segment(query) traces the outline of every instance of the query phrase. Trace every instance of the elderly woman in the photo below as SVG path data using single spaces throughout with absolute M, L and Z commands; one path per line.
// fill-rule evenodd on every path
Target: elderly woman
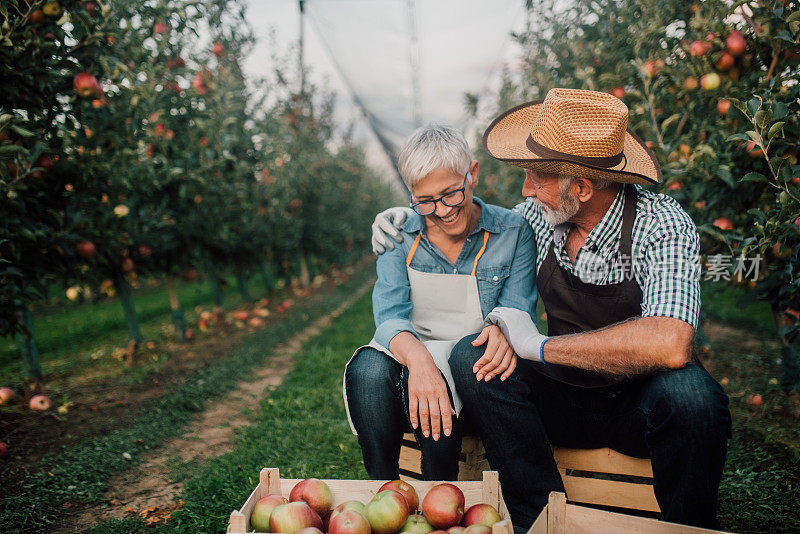
M 415 212 L 402 227 L 403 242 L 377 259 L 377 280 L 373 293 L 373 307 L 376 329 L 372 342 L 356 351 L 345 371 L 344 395 L 352 430 L 358 434 L 366 469 L 372 479 L 396 479 L 399 475 L 398 463 L 402 436 L 411 427 L 422 452 L 421 473 L 426 480 L 456 480 L 462 433 L 461 403 L 454 388 L 448 362 L 451 348 L 465 335 L 481 332 L 474 345 L 486 345 L 485 355 L 475 366 L 478 380 L 505 379 L 515 370 L 516 357 L 497 326 L 484 326 L 484 318 L 496 307 L 510 307 L 534 313 L 536 300 L 535 275 L 536 252 L 531 229 L 520 215 L 483 202 L 472 194 L 478 182 L 479 164 L 473 160 L 464 135 L 448 126 L 433 125 L 414 131 L 399 155 L 398 170 L 412 194 L 411 208 Z

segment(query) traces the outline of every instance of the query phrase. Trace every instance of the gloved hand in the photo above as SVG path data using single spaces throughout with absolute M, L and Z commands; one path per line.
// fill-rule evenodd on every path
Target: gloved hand
M 387 250 L 393 250 L 394 244 L 390 237 L 399 243 L 403 241 L 403 237 L 398 230 L 405 220 L 414 213 L 412 209 L 408 207 L 392 207 L 376 215 L 372 228 L 372 245 L 373 251 L 377 256 L 383 253 Z
M 543 347 L 548 337 L 539 333 L 529 314 L 519 309 L 504 307 L 496 307 L 485 317 L 485 325 L 494 324 L 499 326 L 506 339 L 518 356 L 529 360 L 546 363 L 543 357 Z

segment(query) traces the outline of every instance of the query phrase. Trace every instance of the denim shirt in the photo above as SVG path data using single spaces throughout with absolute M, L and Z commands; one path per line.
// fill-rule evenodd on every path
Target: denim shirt
M 429 273 L 471 274 L 475 259 L 483 244 L 483 231 L 487 231 L 489 236 L 485 251 L 478 263 L 476 273 L 481 310 L 484 318 L 497 306 L 516 308 L 529 313 L 534 320 L 538 295 L 535 284 L 537 251 L 530 226 L 520 214 L 482 201 L 475 196 L 473 201 L 481 207 L 481 213 L 475 228 L 467 237 L 454 265 L 426 236 L 424 216 L 413 214 L 400 230 L 404 241 L 377 258 L 377 280 L 372 294 L 374 318 L 376 325 L 375 340 L 385 348 L 399 332 L 407 331 L 416 336 L 410 318 L 412 307 L 406 261 L 407 256 L 418 233 L 422 231 L 422 238 L 409 266 L 414 270 Z

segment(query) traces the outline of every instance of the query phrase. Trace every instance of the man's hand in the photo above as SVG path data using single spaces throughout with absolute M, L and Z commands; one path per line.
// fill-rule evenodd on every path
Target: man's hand
M 383 253 L 387 250 L 393 250 L 394 246 L 392 239 L 399 243 L 403 241 L 403 237 L 398 230 L 405 220 L 413 214 L 413 209 L 406 207 L 392 207 L 376 215 L 372 228 L 372 247 L 373 251 L 377 256 Z
M 485 322 L 499 326 L 503 334 L 513 350 L 518 356 L 530 360 L 545 363 L 542 352 L 544 344 L 548 337 L 540 334 L 528 313 L 514 308 L 502 307 L 497 307 L 486 317 Z
M 473 346 L 479 346 L 486 343 L 486 349 L 484 355 L 478 360 L 473 368 L 477 380 L 488 381 L 500 374 L 500 380 L 505 381 L 513 372 L 516 366 L 516 355 L 497 325 L 487 325 L 472 343 Z
M 451 406 L 446 383 L 437 367 L 431 363 L 431 365 L 413 369 L 409 368 L 409 411 L 411 424 L 414 429 L 420 426 L 425 437 L 432 435 L 434 440 L 438 441 L 442 428 L 446 437 L 450 435 L 452 427 L 452 417 L 455 413 Z

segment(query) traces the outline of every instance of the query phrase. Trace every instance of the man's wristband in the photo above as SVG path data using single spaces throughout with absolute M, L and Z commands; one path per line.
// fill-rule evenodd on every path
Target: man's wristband
M 547 363 L 544 358 L 544 346 L 546 342 L 549 338 L 545 338 L 540 347 L 540 355 L 539 353 L 541 363 L 545 364 Z

